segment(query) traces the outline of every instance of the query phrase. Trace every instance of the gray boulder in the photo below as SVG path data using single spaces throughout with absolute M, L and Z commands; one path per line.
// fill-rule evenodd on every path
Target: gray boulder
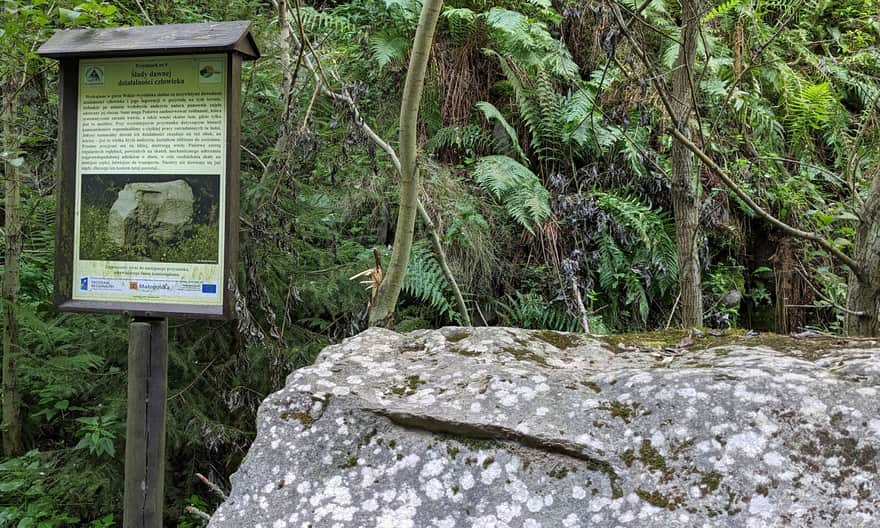
M 180 239 L 191 226 L 194 207 L 194 199 L 191 187 L 182 179 L 166 182 L 140 182 L 126 184 L 120 192 L 109 213 L 107 232 L 111 241 L 118 246 L 142 243 L 146 244 L 171 242 Z
M 650 527 L 880 527 L 880 349 L 773 338 L 773 348 L 746 339 L 706 338 L 692 344 L 689 339 L 670 350 L 610 344 L 579 335 L 500 328 L 449 328 L 403 334 L 375 328 L 322 351 L 315 365 L 290 374 L 285 388 L 265 399 L 259 411 L 257 437 L 240 469 L 232 477 L 232 492 L 209 522 L 213 528 L 253 528 Z

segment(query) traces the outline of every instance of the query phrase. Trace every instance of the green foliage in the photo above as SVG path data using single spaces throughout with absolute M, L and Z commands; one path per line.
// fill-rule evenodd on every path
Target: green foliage
M 836 101 L 829 83 L 824 82 L 819 84 L 805 86 L 792 97 L 788 104 L 788 119 L 792 132 L 793 140 L 805 140 L 811 130 L 819 130 L 830 121 Z
M 469 125 L 444 127 L 437 131 L 426 143 L 424 148 L 426 152 L 432 155 L 436 155 L 444 149 L 450 149 L 460 153 L 467 157 L 471 157 L 475 156 L 477 152 L 485 150 L 485 146 L 489 141 L 482 129 L 478 125 L 470 124 Z
M 550 304 L 540 295 L 533 293 L 522 293 L 518 291 L 512 295 L 508 295 L 504 301 L 498 301 L 498 314 L 504 326 L 510 326 L 533 329 L 540 329 L 575 332 L 581 329 L 577 320 L 563 310 Z
M 644 326 L 649 320 L 651 299 L 666 299 L 676 286 L 678 267 L 673 224 L 668 214 L 659 209 L 655 209 L 635 198 L 611 193 L 598 192 L 593 195 L 597 205 L 610 216 L 611 225 L 624 229 L 625 237 L 616 237 L 611 229 L 602 230 L 598 237 L 598 266 L 597 273 L 600 286 L 607 292 L 622 292 L 622 299 L 614 295 L 610 296 L 613 319 L 619 318 L 621 307 L 630 310 L 639 324 Z
M 506 133 L 509 140 L 509 144 L 517 156 L 524 162 L 528 162 L 526 155 L 520 146 L 518 136 L 516 131 L 507 121 L 501 112 L 493 104 L 483 101 L 476 103 L 476 107 L 480 110 L 488 121 L 496 120 L 502 127 Z
M 61 484 L 53 474 L 56 470 L 55 465 L 34 449 L 22 456 L 5 460 L 0 465 L 0 507 L 0 527 L 56 527 L 78 522 L 80 518 L 60 512 L 53 493 Z
M 73 449 L 87 449 L 91 455 L 98 457 L 106 456 L 112 458 L 115 454 L 116 450 L 113 442 L 116 436 L 116 432 L 114 430 L 118 424 L 116 418 L 111 416 L 78 417 L 76 421 L 84 425 L 76 433 L 81 439 Z
M 704 15 L 702 20 L 704 24 L 722 16 L 741 5 L 742 0 L 726 0 L 712 8 Z
M 573 79 L 579 71 L 564 45 L 550 34 L 544 21 L 533 19 L 519 12 L 494 6 L 485 16 L 485 23 L 490 28 L 494 41 L 501 52 L 515 61 L 528 66 L 545 68 L 561 78 Z M 548 8 L 542 13 L 546 16 L 554 14 Z
M 417 242 L 413 248 L 403 286 L 403 292 L 414 299 L 428 304 L 437 316 L 442 319 L 459 321 L 459 316 L 450 302 L 449 285 L 438 262 L 423 242 Z
M 495 155 L 481 158 L 474 166 L 472 174 L 478 184 L 503 203 L 509 215 L 521 226 L 533 234 L 550 216 L 549 194 L 537 176 L 526 167 L 506 156 Z
M 345 37 L 350 36 L 357 32 L 356 26 L 350 22 L 348 17 L 325 11 L 319 11 L 309 6 L 302 6 L 300 12 L 303 25 L 305 29 L 311 33 L 318 33 L 333 34 L 334 36 Z
M 411 44 L 410 39 L 400 34 L 393 32 L 384 31 L 378 32 L 370 37 L 370 45 L 375 59 L 381 68 L 392 62 L 403 62 Z

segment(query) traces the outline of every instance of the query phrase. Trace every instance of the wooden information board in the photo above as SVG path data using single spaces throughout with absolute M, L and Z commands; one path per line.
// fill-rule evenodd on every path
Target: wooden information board
M 238 184 L 241 61 L 259 56 L 245 21 L 59 32 L 39 50 L 41 54 L 61 60 L 61 178 L 58 195 L 55 302 L 61 311 L 109 312 L 152 317 L 167 316 L 232 319 L 238 247 Z
M 59 31 L 37 53 L 60 60 L 59 177 L 56 194 L 55 305 L 61 310 L 130 314 L 129 335 L 124 504 L 123 528 L 161 528 L 163 520 L 169 317 L 234 319 L 239 225 L 239 149 L 241 61 L 260 57 L 247 21 Z

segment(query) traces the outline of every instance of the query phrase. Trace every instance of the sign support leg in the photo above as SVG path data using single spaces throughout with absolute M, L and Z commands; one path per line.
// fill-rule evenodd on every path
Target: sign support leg
M 124 528 L 162 528 L 164 488 L 167 373 L 168 324 L 165 318 L 133 318 L 129 326 L 128 385 L 124 497 Z

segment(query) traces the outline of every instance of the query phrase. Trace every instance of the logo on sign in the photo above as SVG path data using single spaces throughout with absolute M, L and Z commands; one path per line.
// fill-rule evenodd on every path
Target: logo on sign
M 91 86 L 100 85 L 104 85 L 104 72 L 103 67 L 91 65 L 86 65 L 84 72 L 84 84 Z
M 209 84 L 217 84 L 221 82 L 222 78 L 222 62 L 213 61 L 211 62 L 199 62 L 198 78 L 200 83 Z
M 89 287 L 89 278 L 87 277 L 82 277 L 80 280 L 80 290 L 83 291 L 88 291 Z
M 205 294 L 216 294 L 217 292 L 217 285 L 212 283 L 203 283 L 201 289 L 202 293 Z
M 138 290 L 138 284 L 136 281 L 132 281 L 130 282 L 129 283 L 129 289 L 132 290 Z

